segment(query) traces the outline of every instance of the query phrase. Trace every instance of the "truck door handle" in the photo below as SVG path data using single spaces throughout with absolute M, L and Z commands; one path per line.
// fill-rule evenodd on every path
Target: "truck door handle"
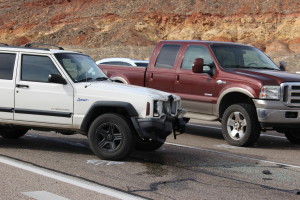
M 16 87 L 21 88 L 29 88 L 29 85 L 17 84 L 16 83 Z
M 177 75 L 176 77 L 176 81 L 179 82 L 179 77 L 181 76 Z
M 226 84 L 227 82 L 226 81 L 218 80 L 215 82 L 220 85 L 222 84 Z
M 151 73 L 150 78 L 151 79 L 153 79 L 153 73 Z

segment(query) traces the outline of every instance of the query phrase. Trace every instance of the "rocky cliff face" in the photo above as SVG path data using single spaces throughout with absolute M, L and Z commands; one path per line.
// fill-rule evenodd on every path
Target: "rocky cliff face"
M 152 46 L 159 40 L 168 39 L 190 39 L 228 41 L 251 44 L 267 52 L 300 53 L 300 0 L 294 0 L 190 0 L 154 0 L 150 1 L 142 0 L 129 0 L 125 1 L 109 0 L 22 0 L 0 0 L 0 42 L 15 45 L 21 45 L 28 42 L 43 42 L 64 45 L 73 45 L 93 48 L 107 46 Z

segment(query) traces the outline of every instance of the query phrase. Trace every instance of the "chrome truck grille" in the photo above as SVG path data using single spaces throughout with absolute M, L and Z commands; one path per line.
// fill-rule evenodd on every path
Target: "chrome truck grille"
M 293 107 L 300 107 L 300 82 L 290 82 L 286 83 L 282 83 L 281 86 L 281 100 L 286 106 Z

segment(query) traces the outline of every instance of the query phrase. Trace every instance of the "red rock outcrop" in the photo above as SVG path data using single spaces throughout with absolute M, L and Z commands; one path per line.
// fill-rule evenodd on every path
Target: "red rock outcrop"
M 274 45 L 282 44 L 279 49 L 294 52 L 300 52 L 300 0 L 272 0 L 266 1 L 254 0 L 250 1 L 246 0 L 158 0 L 149 1 L 143 0 L 138 1 L 132 0 L 123 1 L 87 0 L 28 0 L 24 1 L 14 0 L 1 0 L 0 5 L 0 42 L 19 45 L 29 42 L 44 42 L 65 45 L 77 45 L 91 47 L 114 45 L 130 45 L 145 46 L 155 44 L 158 40 L 167 39 L 189 39 L 214 40 L 238 42 L 255 45 L 262 49 L 275 50 Z

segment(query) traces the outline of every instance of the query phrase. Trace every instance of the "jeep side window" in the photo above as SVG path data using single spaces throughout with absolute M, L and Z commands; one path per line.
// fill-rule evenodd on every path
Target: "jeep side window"
M 156 62 L 155 67 L 158 68 L 173 68 L 176 58 L 180 48 L 180 45 L 174 44 L 165 44 L 161 49 L 157 59 Z
M 192 69 L 193 64 L 196 58 L 203 58 L 204 60 L 204 64 L 208 65 L 213 63 L 213 61 L 208 51 L 204 46 L 196 45 L 190 45 L 187 49 L 184 56 L 182 63 L 181 69 Z
M 49 74 L 60 74 L 56 67 L 53 63 L 51 59 L 47 56 L 26 55 L 22 55 L 22 59 L 21 80 L 25 81 L 44 82 L 48 82 L 48 78 Z
M 11 80 L 12 80 L 13 75 L 14 67 L 15 62 L 16 54 L 6 53 L 0 53 L 0 79 Z

